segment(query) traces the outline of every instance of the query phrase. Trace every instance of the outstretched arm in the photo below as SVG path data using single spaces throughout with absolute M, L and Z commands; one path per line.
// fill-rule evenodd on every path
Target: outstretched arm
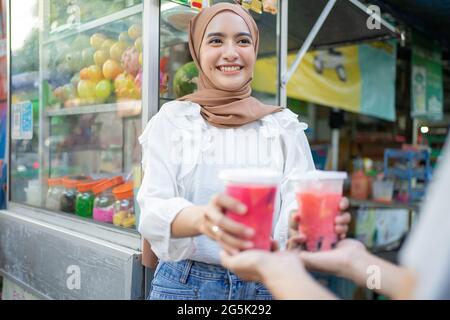
M 321 299 L 325 300 L 330 299 L 337 299 L 334 295 L 324 288 L 310 276 L 303 266 L 296 253 L 290 252 L 279 252 L 273 253 L 257 250 L 249 250 L 232 256 L 225 252 L 221 253 L 222 264 L 240 277 L 245 280 L 262 282 L 269 290 L 276 299 L 290 300 Z
M 407 269 L 393 264 L 374 255 L 368 252 L 362 243 L 356 240 L 348 239 L 339 242 L 336 249 L 330 251 L 320 252 L 300 252 L 300 257 L 307 268 L 313 270 L 333 274 L 351 280 L 361 287 L 367 287 L 379 293 L 395 299 L 404 299 L 409 298 L 412 290 L 413 282 L 413 276 Z

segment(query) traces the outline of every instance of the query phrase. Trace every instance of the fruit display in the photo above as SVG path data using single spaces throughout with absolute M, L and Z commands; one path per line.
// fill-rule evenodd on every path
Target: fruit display
M 168 68 L 167 69 L 169 60 L 168 56 L 165 56 L 160 59 L 160 78 L 159 76 L 160 84 L 160 94 L 164 94 L 168 92 L 168 85 L 170 77 L 169 75 Z
M 135 99 L 139 99 L 141 95 L 141 89 L 136 85 L 135 78 L 130 74 L 125 72 L 120 74 L 115 78 L 114 83 L 115 91 L 117 98 Z
M 123 70 L 118 62 L 114 60 L 110 59 L 109 59 L 104 63 L 103 68 L 103 74 L 106 79 L 113 80 L 120 74 L 124 71 Z
M 88 34 L 79 34 L 64 41 L 56 41 L 47 47 L 49 57 L 46 63 L 48 71 L 49 95 L 48 103 L 50 108 L 65 108 L 96 104 L 111 103 L 127 100 L 140 100 L 142 83 L 142 26 L 135 18 L 127 21 L 120 21 L 115 28 L 95 30 Z M 50 54 L 55 56 L 50 59 Z
M 140 65 L 139 58 L 140 54 L 139 50 L 135 47 L 130 47 L 122 54 L 121 63 L 123 69 L 130 74 L 134 76 L 136 76 L 140 69 Z
M 194 62 L 188 62 L 179 69 L 176 73 L 173 80 L 173 86 L 174 92 L 177 98 L 194 92 L 197 88 L 198 74 L 198 70 Z

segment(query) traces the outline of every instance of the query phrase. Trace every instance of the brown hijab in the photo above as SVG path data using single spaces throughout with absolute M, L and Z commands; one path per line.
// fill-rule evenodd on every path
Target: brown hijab
M 255 22 L 249 13 L 243 9 L 240 5 L 227 3 L 220 3 L 204 9 L 190 21 L 189 45 L 191 55 L 199 71 L 198 91 L 194 93 L 180 98 L 179 101 L 191 101 L 197 103 L 201 106 L 201 115 L 212 125 L 216 127 L 227 128 L 238 127 L 262 118 L 267 115 L 276 112 L 281 111 L 282 107 L 271 106 L 265 105 L 255 98 L 250 96 L 252 91 L 251 86 L 252 78 L 241 88 L 235 91 L 229 91 L 216 87 L 210 79 L 208 79 L 201 68 L 199 57 L 200 49 L 206 29 L 211 20 L 218 14 L 224 11 L 230 11 L 240 16 L 246 23 L 250 31 L 253 41 L 255 49 L 255 56 L 258 52 L 259 38 L 259 31 Z

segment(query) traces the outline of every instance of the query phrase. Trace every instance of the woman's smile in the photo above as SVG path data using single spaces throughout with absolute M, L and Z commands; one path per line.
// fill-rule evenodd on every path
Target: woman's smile
M 220 71 L 222 74 L 227 75 L 234 75 L 239 74 L 244 67 L 240 65 L 233 64 L 231 65 L 221 65 L 216 67 L 216 69 Z

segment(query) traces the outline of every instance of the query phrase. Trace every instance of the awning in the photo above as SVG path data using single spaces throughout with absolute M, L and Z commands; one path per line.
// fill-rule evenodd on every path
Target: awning
M 311 49 L 315 49 L 333 46 L 341 46 L 345 44 L 352 44 L 367 41 L 387 39 L 392 38 L 398 35 L 394 27 L 382 19 L 379 28 L 369 29 L 367 26 L 370 17 L 365 6 L 358 1 L 348 0 L 337 0 L 335 4 L 316 37 L 311 45 Z M 288 50 L 297 50 L 307 37 L 312 27 L 327 4 L 328 0 L 294 0 L 289 2 L 289 29 Z
M 400 35 L 398 31 L 391 25 L 383 20 L 380 25 L 380 29 L 371 29 L 367 28 L 367 23 L 369 16 L 366 11 L 366 7 L 358 1 L 350 0 L 337 0 L 337 1 L 313 42 L 310 49 L 314 49 L 338 46 L 366 41 L 389 39 Z M 292 52 L 299 50 L 328 2 L 328 0 L 290 0 L 288 7 L 288 51 Z M 260 28 L 261 37 L 266 40 L 260 41 L 263 45 L 260 50 L 260 56 L 272 56 L 277 53 L 275 41 L 272 40 L 276 38 L 276 30 L 273 29 L 275 17 L 269 14 L 253 15 Z
M 445 47 L 450 48 L 450 35 L 449 31 L 450 25 L 450 1 L 410 0 L 372 0 L 371 2 L 377 5 L 379 5 L 383 12 L 387 12 L 393 16 L 398 20 L 419 31 L 426 34 L 430 38 L 440 41 Z

